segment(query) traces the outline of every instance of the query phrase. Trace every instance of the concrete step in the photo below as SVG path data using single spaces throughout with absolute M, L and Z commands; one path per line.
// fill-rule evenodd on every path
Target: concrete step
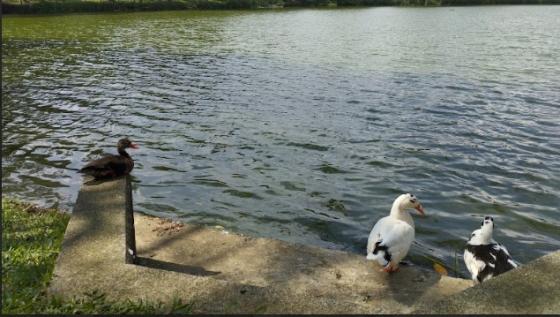
M 82 186 L 66 232 L 49 292 L 63 296 L 72 296 L 96 289 L 107 294 L 110 298 L 156 300 L 169 300 L 175 295 L 194 304 L 194 311 L 202 313 L 408 313 L 421 306 L 459 292 L 471 286 L 471 281 L 442 276 L 432 271 L 403 266 L 399 272 L 391 275 L 382 272 L 362 255 L 262 238 L 251 237 L 221 229 L 179 223 L 135 213 L 135 224 L 138 265 L 125 264 L 125 213 L 127 202 L 126 189 L 128 178 Z
M 507 272 L 478 285 L 429 305 L 425 304 L 418 308 L 414 313 L 464 314 L 560 314 L 560 288 L 559 284 L 560 278 L 560 250 L 546 255 L 516 269 Z

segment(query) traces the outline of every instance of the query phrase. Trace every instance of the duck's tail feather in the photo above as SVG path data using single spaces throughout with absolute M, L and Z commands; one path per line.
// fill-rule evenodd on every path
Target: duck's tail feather
M 95 170 L 94 168 L 90 166 L 87 166 L 82 168 L 77 171 L 79 173 L 86 174 L 90 174 L 94 172 Z
M 376 255 L 372 253 L 368 253 L 366 257 L 367 260 L 376 260 L 378 259 L 377 255 Z
M 368 253 L 366 259 L 369 260 L 377 260 L 380 264 L 385 266 L 386 265 L 391 261 L 391 255 L 388 251 L 388 250 L 387 246 L 381 245 L 382 240 L 375 243 L 375 246 L 372 252 Z

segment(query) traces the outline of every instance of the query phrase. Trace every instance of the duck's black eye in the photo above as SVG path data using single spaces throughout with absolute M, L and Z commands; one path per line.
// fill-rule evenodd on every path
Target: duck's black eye
M 475 233 L 473 233 L 472 232 L 471 237 L 474 237 L 475 235 Z

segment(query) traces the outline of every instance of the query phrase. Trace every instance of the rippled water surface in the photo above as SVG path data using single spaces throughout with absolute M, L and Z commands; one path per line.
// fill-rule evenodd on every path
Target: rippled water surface
M 138 211 L 192 222 L 224 226 L 230 230 L 365 254 L 366 237 L 375 221 L 387 213 L 394 198 L 402 192 L 412 192 L 421 199 L 429 217 L 415 217 L 417 234 L 409 259 L 420 265 L 428 265 L 433 257 L 453 268 L 457 251 L 485 214 L 496 217 L 496 236 L 522 264 L 560 246 L 560 6 L 507 6 L 448 8 L 393 8 L 210 12 L 172 12 L 25 17 L 3 16 L 2 42 L 2 170 L 3 192 L 47 205 L 71 209 L 82 179 L 75 171 L 87 161 L 112 152 L 119 137 L 129 136 L 142 147 L 132 153 L 137 165 L 133 171 L 135 207 Z M 466 272 L 459 256 L 459 275 Z

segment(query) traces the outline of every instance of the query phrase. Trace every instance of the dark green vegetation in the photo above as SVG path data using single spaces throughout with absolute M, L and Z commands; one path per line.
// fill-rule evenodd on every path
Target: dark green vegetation
M 173 313 L 188 313 L 191 305 L 183 304 L 178 298 L 168 304 L 160 302 L 126 301 L 117 302 L 109 299 L 103 294 L 97 292 L 87 293 L 69 300 L 46 296 L 46 288 L 51 278 L 55 263 L 69 218 L 68 214 L 61 213 L 53 209 L 45 209 L 32 205 L 23 203 L 10 199 L 2 198 L 2 314 L 29 314 L 33 313 L 56 314 L 105 314 L 144 313 L 152 314 Z
M 334 199 L 330 199 L 325 206 L 331 210 L 334 210 L 339 212 L 346 213 L 347 211 L 346 207 L 344 205 L 341 201 Z
M 528 4 L 560 4 L 560 0 L 284 0 L 154 0 L 127 0 L 123 1 L 111 0 L 106 1 L 76 0 L 48 1 L 42 0 L 11 0 L 2 2 L 2 12 L 6 14 L 14 13 L 18 14 L 39 13 L 60 13 L 83 12 L 130 11 L 184 10 L 195 9 L 245 9 L 268 8 L 297 7 L 334 7 L 357 6 L 448 6 L 481 5 Z

